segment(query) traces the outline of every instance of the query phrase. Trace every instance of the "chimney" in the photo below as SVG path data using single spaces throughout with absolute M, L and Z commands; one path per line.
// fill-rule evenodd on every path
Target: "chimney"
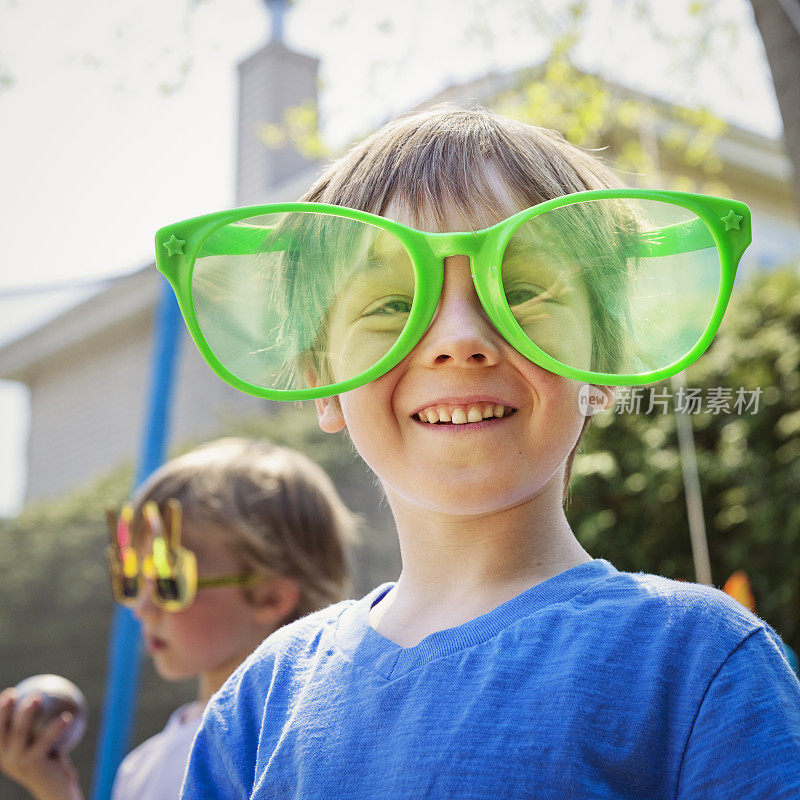
M 272 19 L 272 38 L 266 45 L 239 64 L 239 89 L 236 200 L 238 206 L 262 203 L 275 187 L 315 163 L 298 152 L 290 141 L 277 147 L 268 147 L 263 138 L 265 126 L 272 124 L 284 127 L 286 109 L 310 103 L 316 106 L 317 96 L 317 77 L 319 60 L 288 49 L 283 42 L 283 20 L 287 4 L 285 0 L 265 0 Z

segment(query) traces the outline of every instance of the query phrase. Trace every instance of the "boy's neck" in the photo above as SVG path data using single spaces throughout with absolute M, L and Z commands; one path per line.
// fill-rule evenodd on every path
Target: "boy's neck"
M 458 516 L 437 515 L 411 508 L 399 498 L 388 494 L 397 525 L 403 566 L 397 585 L 370 611 L 369 623 L 377 632 L 404 647 L 412 646 L 434 632 L 459 625 L 488 612 L 526 590 L 574 566 L 593 560 L 576 539 L 560 505 L 543 510 L 541 504 L 528 503 L 488 515 Z

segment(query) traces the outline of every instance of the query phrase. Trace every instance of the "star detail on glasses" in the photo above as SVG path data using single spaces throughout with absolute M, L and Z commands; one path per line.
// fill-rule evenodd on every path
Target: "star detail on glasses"
M 183 254 L 183 248 L 185 241 L 179 239 L 173 234 L 169 240 L 163 243 L 163 246 L 167 249 L 169 256 L 173 256 L 177 254 Z
M 722 221 L 725 225 L 725 231 L 736 230 L 740 230 L 740 221 L 742 220 L 742 216 L 736 214 L 732 208 L 727 215 L 721 218 Z

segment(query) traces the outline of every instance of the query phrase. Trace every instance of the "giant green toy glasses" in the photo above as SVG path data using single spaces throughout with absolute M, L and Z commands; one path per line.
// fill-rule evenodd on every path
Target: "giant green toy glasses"
M 532 362 L 559 375 L 594 384 L 635 385 L 661 380 L 686 368 L 708 347 L 720 324 L 731 293 L 738 261 L 751 240 L 749 208 L 740 202 L 695 194 L 644 190 L 592 190 L 559 197 L 520 212 L 491 227 L 477 232 L 426 233 L 366 212 L 327 204 L 285 203 L 230 210 L 170 225 L 156 233 L 157 266 L 172 284 L 191 336 L 210 365 L 226 382 L 253 395 L 282 400 L 326 397 L 356 388 L 386 373 L 409 354 L 431 324 L 442 290 L 446 256 L 469 256 L 474 287 L 487 317 L 506 340 Z

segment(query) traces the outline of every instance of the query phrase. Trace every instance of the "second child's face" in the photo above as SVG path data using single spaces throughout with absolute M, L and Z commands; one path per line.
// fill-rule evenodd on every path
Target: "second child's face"
M 339 397 L 340 407 L 328 401 L 318 401 L 321 427 L 331 432 L 346 426 L 354 445 L 391 494 L 420 509 L 447 514 L 483 514 L 516 506 L 545 493 L 560 506 L 564 461 L 577 442 L 584 420 L 579 407 L 580 384 L 537 367 L 508 344 L 488 319 L 475 292 L 466 255 L 445 258 L 445 278 L 440 302 L 430 328 L 408 357 L 382 377 Z M 452 420 L 467 418 L 468 424 L 452 424 Z M 435 420 L 451 420 L 451 424 L 435 424 Z
M 166 611 L 153 603 L 150 586 L 142 593 L 133 611 L 142 624 L 142 635 L 147 650 L 159 675 L 168 680 L 181 680 L 204 674 L 226 676 L 249 654 L 260 639 L 260 629 L 253 618 L 253 608 L 246 601 L 240 588 L 235 586 L 198 590 L 193 603 L 182 611 Z M 191 529 L 184 528 L 183 544 L 197 555 L 198 575 L 239 573 L 242 569 L 223 545 L 211 536 L 192 536 Z M 150 553 L 151 541 L 143 543 L 143 553 Z

